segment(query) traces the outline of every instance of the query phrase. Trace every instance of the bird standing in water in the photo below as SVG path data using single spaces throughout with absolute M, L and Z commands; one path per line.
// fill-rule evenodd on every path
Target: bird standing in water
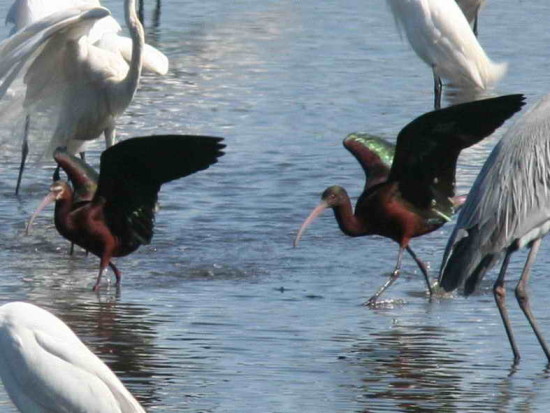
M 120 282 L 120 272 L 112 262 L 112 258 L 130 254 L 143 244 L 149 244 L 153 236 L 154 216 L 158 193 L 162 184 L 208 168 L 223 154 L 222 138 L 197 136 L 171 135 L 127 139 L 102 152 L 99 177 L 96 182 L 90 167 L 61 147 L 54 152 L 54 160 L 68 175 L 73 187 L 60 179 L 51 185 L 50 192 L 34 213 L 27 226 L 27 231 L 38 214 L 45 206 L 55 201 L 55 224 L 58 231 L 65 238 L 100 258 L 100 267 L 94 290 L 99 288 L 102 276 L 108 265 L 114 271 L 118 286 Z
M 390 169 L 381 157 L 379 149 L 375 150 L 353 136 L 345 139 L 343 144 L 359 161 L 367 176 L 365 188 L 359 198 L 353 211 L 350 199 L 345 189 L 339 186 L 331 186 L 324 191 L 321 203 L 303 223 L 296 237 L 294 244 L 298 243 L 308 225 L 327 208 L 332 208 L 340 229 L 347 235 L 354 237 L 369 235 L 379 235 L 390 238 L 399 244 L 399 251 L 395 268 L 387 282 L 368 300 L 367 305 L 374 306 L 379 296 L 399 277 L 403 251 L 407 250 L 422 271 L 431 294 L 431 288 L 426 266 L 416 255 L 409 245 L 411 239 L 434 231 L 450 220 L 461 200 L 455 198 L 455 173 L 457 158 L 462 150 L 478 142 L 491 134 L 524 105 L 523 95 L 509 95 L 500 97 L 462 104 L 424 114 L 406 125 L 398 135 L 394 159 Z
M 480 45 L 463 13 L 454 0 L 387 0 L 399 28 L 404 31 L 412 48 L 425 63 L 432 68 L 434 79 L 434 108 L 439 109 L 441 105 L 442 79 L 446 80 L 457 91 L 457 95 L 464 94 L 475 96 L 486 91 L 496 84 L 504 75 L 506 71 L 506 64 L 495 64 L 489 59 Z
M 490 154 L 472 187 L 446 248 L 440 272 L 439 285 L 446 291 L 452 291 L 462 286 L 467 297 L 476 289 L 488 270 L 504 257 L 498 277 L 493 286 L 493 292 L 514 356 L 514 363 L 520 360 L 520 354 L 514 338 L 505 304 L 506 291 L 504 279 L 512 253 L 524 247 L 531 248 L 515 292 L 516 298 L 550 363 L 550 350 L 540 332 L 530 307 L 527 286 L 531 269 L 543 238 L 550 230 L 550 95 L 547 95 L 519 119 L 506 133 Z

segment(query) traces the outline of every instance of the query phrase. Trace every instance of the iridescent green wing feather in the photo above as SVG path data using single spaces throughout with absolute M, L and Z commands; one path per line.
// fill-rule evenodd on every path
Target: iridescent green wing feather
M 382 138 L 377 136 L 365 133 L 352 133 L 347 136 L 343 142 L 344 147 L 351 152 L 361 165 L 365 172 L 366 178 L 365 190 L 387 180 L 393 160 L 395 150 L 395 146 Z

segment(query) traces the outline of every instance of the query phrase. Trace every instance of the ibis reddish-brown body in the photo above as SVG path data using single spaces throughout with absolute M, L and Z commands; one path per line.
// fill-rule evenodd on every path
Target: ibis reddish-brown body
M 54 159 L 67 174 L 73 186 L 54 177 L 55 181 L 50 188 L 50 193 L 38 208 L 28 224 L 29 229 L 36 215 L 49 203 L 55 201 L 55 226 L 59 233 L 65 238 L 100 258 L 100 270 L 93 290 L 98 288 L 104 271 L 108 265 L 114 270 L 118 285 L 120 281 L 120 272 L 110 259 L 120 257 L 132 253 L 141 245 L 150 243 L 153 235 L 154 217 L 158 193 L 162 184 L 194 173 L 207 168 L 223 155 L 221 138 L 198 136 L 174 135 L 164 135 L 129 139 L 119 143 L 106 150 L 101 157 L 101 166 L 99 175 L 87 164 L 59 147 L 54 153 Z
M 454 194 L 456 162 L 461 150 L 473 145 L 489 135 L 522 107 L 524 100 L 522 95 L 511 95 L 462 104 L 424 114 L 406 125 L 398 135 L 396 147 L 372 135 L 351 134 L 344 141 L 344 145 L 356 158 L 363 168 L 367 177 L 365 187 L 353 210 L 350 199 L 345 189 L 339 186 L 332 186 L 323 191 L 321 204 L 313 210 L 300 229 L 295 240 L 296 246 L 308 225 L 327 208 L 332 208 L 339 226 L 344 233 L 353 237 L 369 235 L 378 235 L 392 239 L 400 245 L 396 266 L 388 281 L 368 300 L 367 305 L 375 305 L 378 298 L 399 276 L 403 251 L 406 249 L 416 262 L 423 274 L 430 293 L 431 285 L 426 266 L 414 253 L 409 245 L 411 239 L 432 232 L 451 220 L 456 208 L 464 202 L 465 198 Z

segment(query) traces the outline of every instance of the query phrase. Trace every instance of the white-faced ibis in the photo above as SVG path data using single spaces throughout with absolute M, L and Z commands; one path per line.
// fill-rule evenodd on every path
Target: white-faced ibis
M 55 224 L 58 231 L 65 238 L 100 258 L 100 269 L 94 291 L 99 287 L 102 275 L 108 266 L 115 272 L 117 286 L 120 284 L 120 272 L 110 259 L 130 254 L 143 244 L 149 244 L 153 235 L 154 216 L 158 193 L 162 184 L 203 170 L 214 164 L 223 153 L 222 138 L 194 136 L 170 135 L 154 136 L 128 139 L 106 150 L 101 156 L 99 178 L 95 180 L 93 170 L 81 160 L 59 147 L 54 153 L 54 160 L 67 174 L 72 184 L 59 180 L 53 183 L 48 194 L 30 219 L 27 229 L 31 226 L 34 219 L 45 206 L 55 201 Z
M 531 248 L 515 292 L 516 298 L 550 363 L 550 350 L 538 328 L 530 307 L 527 286 L 531 269 L 543 238 L 550 230 L 550 95 L 547 95 L 515 123 L 506 133 L 487 159 L 472 188 L 447 245 L 440 272 L 439 285 L 448 292 L 463 286 L 465 295 L 469 295 L 476 289 L 488 270 L 504 257 L 501 269 L 493 288 L 493 293 L 512 348 L 515 362 L 519 361 L 520 354 L 513 335 L 505 303 L 506 292 L 504 279 L 512 253 L 524 247 Z
M 86 346 L 64 322 L 44 309 L 28 303 L 13 302 L 0 306 L 0 377 L 9 396 L 20 412 L 26 413 L 47 412 L 77 412 L 100 413 L 110 412 L 145 413 L 145 411 L 110 369 L 95 355 Z
M 506 71 L 506 64 L 495 64 L 489 59 L 480 45 L 462 11 L 454 0 L 387 0 L 399 28 L 405 32 L 411 46 L 419 57 L 433 70 L 434 82 L 434 108 L 438 109 L 441 105 L 441 99 L 442 79 L 446 80 L 454 87 L 460 90 L 477 91 L 484 91 L 490 88 L 502 78 Z
M 81 152 L 86 141 L 93 140 L 104 134 L 107 148 L 115 142 L 115 121 L 125 110 L 132 100 L 140 79 L 144 44 L 144 32 L 136 14 L 135 0 L 124 0 L 126 21 L 131 37 L 131 51 L 130 64 L 117 52 L 97 46 L 91 36 L 92 27 L 110 14 L 107 9 L 86 4 L 60 10 L 24 28 L 0 43 L 0 99 L 23 99 L 21 117 L 27 118 L 22 149 L 22 159 L 16 192 L 19 188 L 20 181 L 29 147 L 28 141 L 32 131 L 32 122 L 43 127 L 43 135 L 51 124 L 51 139 L 45 152 L 48 157 L 59 146 L 67 147 L 70 153 Z M 5 94 L 16 79 L 23 79 L 10 94 Z
M 524 100 L 523 95 L 510 95 L 462 104 L 427 113 L 417 118 L 404 127 L 398 135 L 394 159 L 390 168 L 380 155 L 388 149 L 377 149 L 352 135 L 344 140 L 344 146 L 356 157 L 366 173 L 367 178 L 364 190 L 360 196 L 353 211 L 350 199 L 345 189 L 339 186 L 331 186 L 322 193 L 322 201 L 304 222 L 295 239 L 296 246 L 308 225 L 327 208 L 332 208 L 340 229 L 348 236 L 381 235 L 399 243 L 399 251 L 395 268 L 389 279 L 368 301 L 367 305 L 375 305 L 378 298 L 399 276 L 403 251 L 407 250 L 422 271 L 431 295 L 431 287 L 426 266 L 416 255 L 409 245 L 411 239 L 434 231 L 450 220 L 456 208 L 463 200 L 455 197 L 455 172 L 457 159 L 461 151 L 491 134 L 523 106 Z

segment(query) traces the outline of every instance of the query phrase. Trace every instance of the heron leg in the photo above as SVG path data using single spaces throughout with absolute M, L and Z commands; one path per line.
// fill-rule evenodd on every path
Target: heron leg
M 442 83 L 441 78 L 436 74 L 435 69 L 434 67 L 433 69 L 434 85 L 434 110 L 437 110 L 441 108 Z
M 493 287 L 493 292 L 495 299 L 498 308 L 507 334 L 514 356 L 514 363 L 518 362 L 520 358 L 519 351 L 515 341 L 511 327 L 507 310 L 505 304 L 506 290 L 505 292 L 504 279 L 505 275 L 513 249 L 509 248 L 506 253 L 499 275 Z
M 378 290 L 365 304 L 365 305 L 370 307 L 375 306 L 377 301 L 381 294 L 393 284 L 400 274 L 400 270 L 402 259 L 404 248 L 400 247 L 395 268 L 393 272 L 388 279 L 385 284 L 381 286 Z
M 432 287 L 431 285 L 427 267 L 424 262 L 419 259 L 410 247 L 411 246 L 407 246 L 406 249 L 407 251 L 415 261 L 420 269 L 424 276 L 429 293 L 430 297 L 433 295 Z
M 531 310 L 529 296 L 526 289 L 530 274 L 531 267 L 534 262 L 541 243 L 541 239 L 534 241 L 532 245 L 525 265 L 519 281 L 516 287 L 515 294 L 520 307 L 528 320 L 545 354 L 550 363 L 550 352 L 546 343 L 538 327 L 537 323 Z
M 120 285 L 121 279 L 121 273 L 115 265 L 111 262 L 109 262 L 109 265 L 113 271 L 115 275 L 116 279 L 116 284 L 114 284 L 118 287 Z
M 21 154 L 21 161 L 18 176 L 15 192 L 15 195 L 18 195 L 19 190 L 25 165 L 26 159 L 28 155 L 29 149 L 28 136 L 30 120 L 30 115 L 26 115 L 23 138 Z

